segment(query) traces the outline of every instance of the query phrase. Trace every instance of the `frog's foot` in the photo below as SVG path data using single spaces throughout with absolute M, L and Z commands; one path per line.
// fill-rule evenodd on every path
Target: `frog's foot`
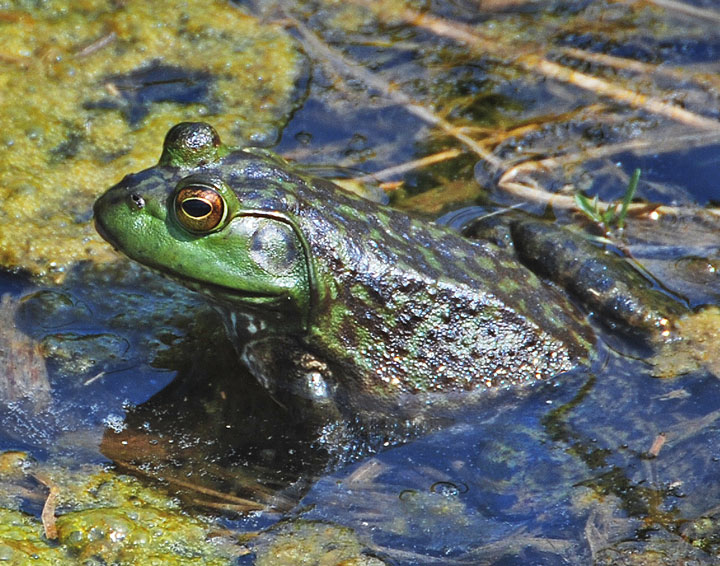
M 583 237 L 568 230 L 546 222 L 531 220 L 516 220 L 510 225 L 514 245 L 520 260 L 536 272 L 563 287 L 579 301 L 585 310 L 612 327 L 628 331 L 637 331 L 654 343 L 663 342 L 672 337 L 674 330 L 674 321 L 688 313 L 688 309 L 658 289 L 625 259 L 596 247 Z

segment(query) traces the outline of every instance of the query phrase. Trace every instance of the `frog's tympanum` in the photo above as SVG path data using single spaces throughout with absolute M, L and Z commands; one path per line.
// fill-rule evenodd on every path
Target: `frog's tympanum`
M 125 255 L 210 297 L 224 312 L 229 329 L 251 371 L 270 389 L 288 388 L 319 400 L 349 390 L 383 400 L 412 394 L 456 392 L 532 382 L 557 375 L 587 360 L 593 346 L 593 332 L 567 297 L 553 285 L 544 282 L 515 257 L 514 247 L 467 239 L 454 231 L 351 194 L 329 182 L 305 176 L 276 155 L 261 149 L 231 149 L 221 143 L 215 129 L 204 123 L 181 123 L 168 132 L 158 165 L 128 176 L 98 199 L 94 209 L 96 226 L 101 235 Z M 518 224 L 512 234 L 536 231 Z

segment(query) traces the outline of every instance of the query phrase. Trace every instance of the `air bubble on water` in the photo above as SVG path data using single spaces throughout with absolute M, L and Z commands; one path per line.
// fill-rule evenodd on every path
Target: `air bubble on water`
M 114 414 L 110 414 L 104 419 L 103 423 L 106 427 L 116 433 L 122 432 L 127 426 L 124 419 L 123 415 Z

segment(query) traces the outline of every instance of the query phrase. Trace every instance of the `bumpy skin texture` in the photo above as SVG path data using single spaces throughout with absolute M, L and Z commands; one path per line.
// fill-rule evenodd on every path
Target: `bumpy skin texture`
M 326 379 L 369 395 L 388 397 L 417 392 L 450 392 L 537 381 L 568 370 L 587 359 L 592 340 L 591 331 L 565 296 L 545 284 L 513 257 L 512 252 L 490 243 L 471 241 L 445 228 L 350 194 L 331 183 L 301 175 L 279 157 L 259 149 L 231 150 L 221 145 L 214 131 L 206 124 L 184 123 L 170 130 L 159 165 L 123 179 L 95 202 L 95 219 L 99 233 L 124 254 L 209 296 L 228 312 L 233 331 L 259 344 L 293 344 L 312 359 L 306 366 Z M 178 190 L 197 187 L 218 187 L 225 204 L 223 221 L 208 234 L 187 231 L 178 220 Z M 265 374 L 265 363 L 254 366 L 255 374 Z M 257 375 L 265 383 L 272 383 L 273 376 Z M 261 349 L 266 358 L 272 347 Z

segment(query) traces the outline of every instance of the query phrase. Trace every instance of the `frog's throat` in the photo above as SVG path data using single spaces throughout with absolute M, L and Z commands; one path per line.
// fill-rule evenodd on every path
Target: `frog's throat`
M 207 296 L 215 301 L 238 302 L 252 306 L 272 308 L 273 304 L 279 305 L 285 302 L 286 296 L 284 293 L 261 292 L 247 291 L 236 288 L 216 284 L 200 279 L 196 279 L 183 276 L 177 276 L 172 273 L 158 268 L 149 267 L 154 271 L 184 286 L 193 291 Z
M 247 291 L 237 288 L 220 285 L 203 280 L 179 275 L 169 270 L 143 263 L 144 267 L 166 278 L 176 282 L 189 290 L 205 296 L 213 304 L 221 305 L 225 307 L 262 314 L 276 313 L 267 320 L 275 320 L 280 318 L 287 305 L 287 294 L 283 292 L 261 292 Z M 302 331 L 306 331 L 308 316 L 304 312 L 300 321 Z

